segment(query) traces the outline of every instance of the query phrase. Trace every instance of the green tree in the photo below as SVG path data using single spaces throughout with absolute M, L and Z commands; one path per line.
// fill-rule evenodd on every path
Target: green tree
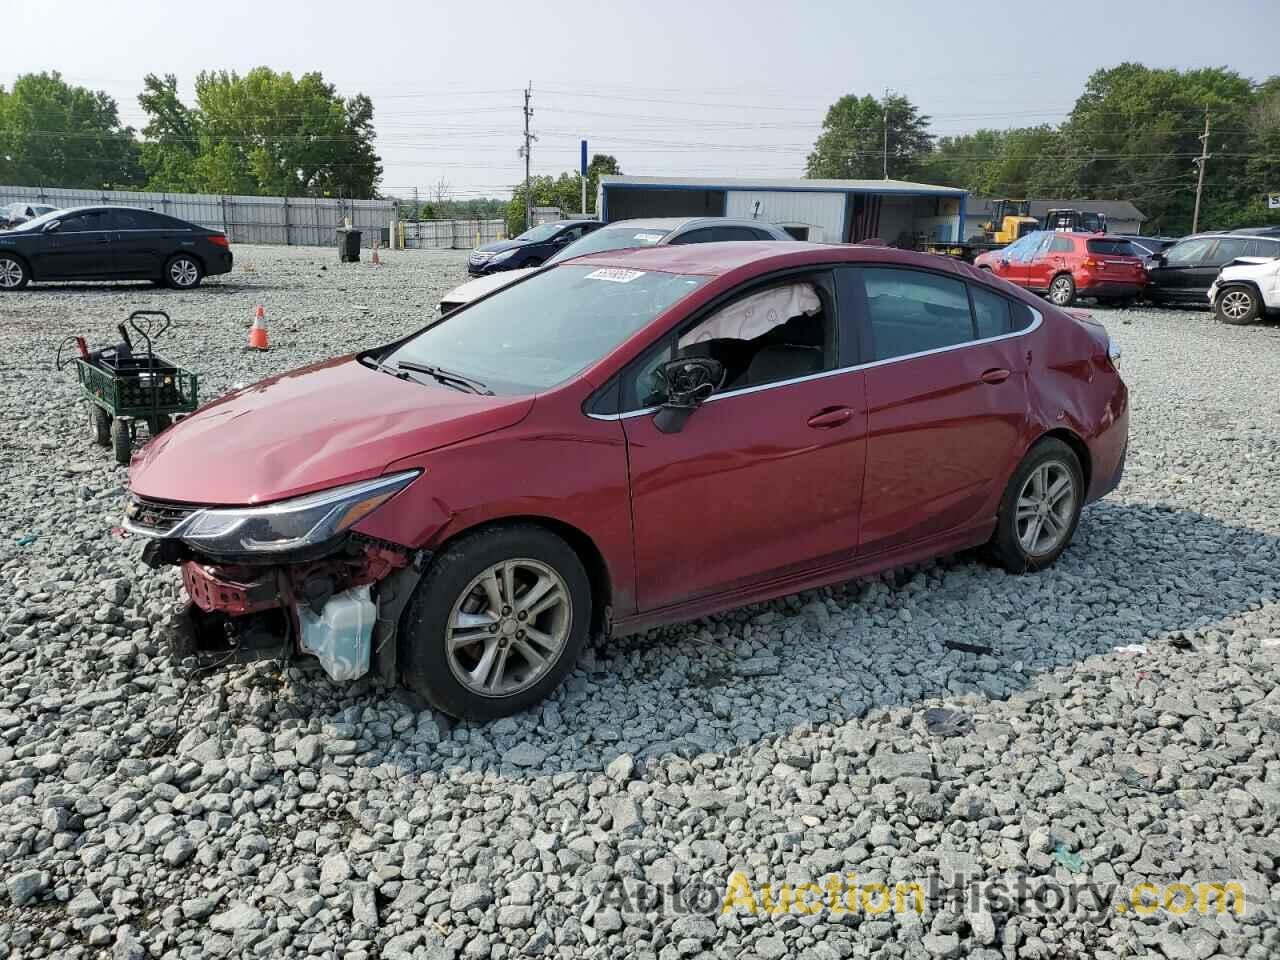
M 1085 198 L 1131 198 L 1149 216 L 1151 229 L 1175 233 L 1191 229 L 1196 175 L 1194 160 L 1199 154 L 1207 109 L 1211 125 L 1210 148 L 1215 155 L 1208 165 L 1200 221 L 1201 228 L 1230 226 L 1256 188 L 1248 182 L 1246 162 L 1252 141 L 1248 121 L 1255 97 L 1251 81 L 1224 67 L 1192 70 L 1154 69 L 1135 63 L 1127 63 L 1092 74 L 1061 132 L 1079 169 L 1077 180 L 1078 195 Z
M 232 72 L 203 72 L 196 78 L 196 107 L 186 108 L 177 96 L 176 78 L 148 76 L 139 102 L 148 115 L 144 159 L 152 188 L 263 195 L 373 197 L 383 169 L 374 148 L 373 103 L 365 94 L 342 99 L 317 71 L 299 76 L 259 66 L 242 76 Z
M 75 188 L 101 189 L 137 187 L 142 181 L 138 147 L 131 128 L 121 125 L 115 100 L 102 92 L 67 84 L 57 72 L 20 75 L 9 92 L 0 86 L 0 182 L 24 185 L 45 185 Z
M 929 117 L 922 115 L 911 101 L 902 95 L 891 93 L 883 100 L 849 95 L 841 97 L 828 110 L 821 131 L 807 160 L 807 176 L 811 178 L 846 179 L 878 179 L 884 175 L 887 124 L 888 177 L 896 179 L 909 179 L 916 175 L 918 166 L 931 149 L 932 137 L 928 131 Z
M 582 178 L 579 172 L 563 172 L 558 177 L 544 176 L 533 176 L 530 181 L 532 200 L 531 207 L 547 206 L 558 207 L 566 214 L 580 211 Z M 612 155 L 595 154 L 589 162 L 587 178 L 587 214 L 594 214 L 597 188 L 600 176 L 604 174 L 620 175 L 622 171 L 616 159 Z M 525 186 L 523 182 L 513 187 L 513 196 L 507 207 L 506 215 L 508 235 L 515 236 L 525 230 Z

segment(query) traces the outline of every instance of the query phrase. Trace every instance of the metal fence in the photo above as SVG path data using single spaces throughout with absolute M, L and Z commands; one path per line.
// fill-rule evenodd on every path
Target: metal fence
M 233 243 L 280 244 L 322 246 L 336 245 L 335 231 L 349 217 L 353 227 L 363 231 L 362 244 L 371 247 L 375 239 L 386 248 L 395 232 L 396 206 L 394 201 L 234 196 L 122 191 L 106 191 L 0 185 L 0 205 L 18 201 L 35 202 L 64 208 L 89 205 L 106 204 L 138 207 L 164 213 L 211 228 L 224 231 Z
M 405 248 L 426 249 L 470 249 L 505 237 L 505 222 L 500 219 L 483 220 L 474 219 L 470 220 L 426 220 L 401 222 Z

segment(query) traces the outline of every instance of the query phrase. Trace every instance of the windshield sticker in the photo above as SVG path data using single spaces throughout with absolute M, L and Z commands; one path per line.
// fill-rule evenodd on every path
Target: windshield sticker
M 639 271 L 621 268 L 600 268 L 587 275 L 586 279 L 595 279 L 621 283 L 630 282 L 644 275 L 644 271 Z
M 646 243 L 657 243 L 663 238 L 664 234 L 644 233 L 638 233 L 634 235 L 633 239 L 639 240 Z

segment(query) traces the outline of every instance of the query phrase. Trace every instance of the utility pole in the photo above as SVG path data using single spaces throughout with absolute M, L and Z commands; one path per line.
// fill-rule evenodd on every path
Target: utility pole
M 531 143 L 534 138 L 530 131 L 530 122 L 532 111 L 530 103 L 531 99 L 531 82 L 524 92 L 524 142 L 522 150 L 525 163 L 525 195 L 526 199 L 525 208 L 526 215 L 525 230 L 529 229 L 532 225 L 531 172 Z
M 888 142 L 889 134 L 888 130 L 889 112 L 889 91 L 886 87 L 885 94 L 883 117 L 883 124 L 884 128 L 883 137 L 883 179 L 888 180 Z
M 1204 133 L 1200 138 L 1202 142 L 1202 152 L 1197 161 L 1199 168 L 1195 199 L 1192 230 L 1193 235 L 1198 231 L 1198 222 L 1201 204 L 1201 199 L 1207 162 L 1211 155 L 1209 151 L 1210 121 L 1209 108 L 1206 104 L 1205 113 L 1205 126 Z

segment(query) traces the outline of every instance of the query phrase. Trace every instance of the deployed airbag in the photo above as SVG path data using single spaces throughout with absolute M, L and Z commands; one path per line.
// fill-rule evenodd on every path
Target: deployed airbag
M 821 309 L 821 301 L 813 285 L 809 283 L 796 283 L 771 288 L 738 300 L 719 311 L 680 338 L 678 345 L 681 349 L 706 340 L 727 339 L 751 340 L 797 316 L 817 314 Z

